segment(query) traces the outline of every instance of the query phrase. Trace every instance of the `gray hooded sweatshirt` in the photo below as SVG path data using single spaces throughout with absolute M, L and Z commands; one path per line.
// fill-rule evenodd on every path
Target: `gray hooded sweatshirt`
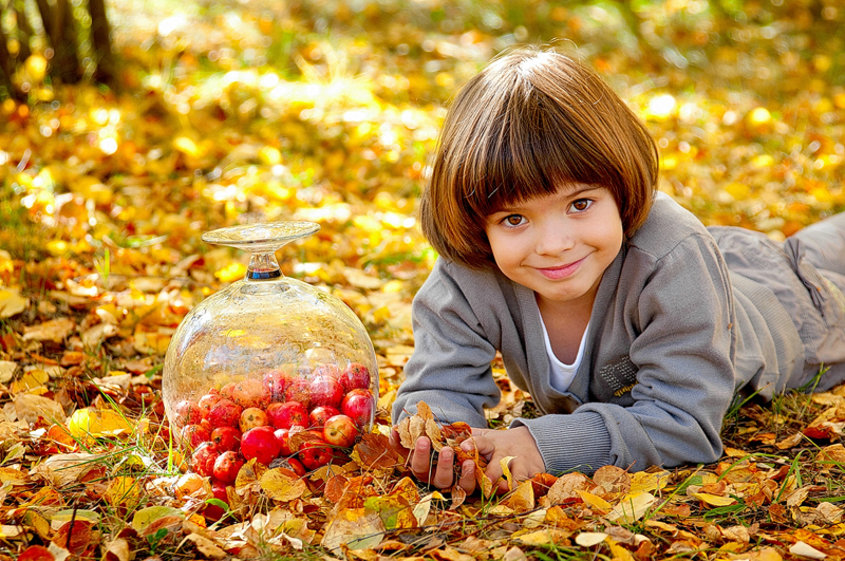
M 484 408 L 497 405 L 501 393 L 492 376 L 491 363 L 500 352 L 510 380 L 528 393 L 543 415 L 532 419 L 517 419 L 512 426 L 526 425 L 536 442 L 549 473 L 578 469 L 589 473 L 606 464 L 640 471 L 652 465 L 672 466 L 715 461 L 722 453 L 720 433 L 723 418 L 737 390 L 754 391 L 765 397 L 810 382 L 822 366 L 829 367 L 816 389 L 830 388 L 845 377 L 845 213 L 828 220 L 815 236 L 812 229 L 781 244 L 753 231 L 731 227 L 705 228 L 698 219 L 664 194 L 658 194 L 647 221 L 630 237 L 602 276 L 591 315 L 582 361 L 567 391 L 554 390 L 539 310 L 532 291 L 509 280 L 494 267 L 478 271 L 440 258 L 412 304 L 415 347 L 393 407 L 394 422 L 416 411 L 416 403 L 425 400 L 441 423 L 463 421 L 475 427 L 487 427 Z

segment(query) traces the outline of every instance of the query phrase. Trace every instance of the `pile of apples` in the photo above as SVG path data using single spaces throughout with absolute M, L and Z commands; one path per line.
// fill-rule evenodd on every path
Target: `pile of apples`
M 198 474 L 211 477 L 213 487 L 233 484 L 243 463 L 253 458 L 267 466 L 280 457 L 292 469 L 301 475 L 328 463 L 334 458 L 348 458 L 348 452 L 360 434 L 370 426 L 375 410 L 375 398 L 371 390 L 372 378 L 368 368 L 360 363 L 352 363 L 342 370 L 336 365 L 324 364 L 305 374 L 281 370 L 268 371 L 260 378 L 249 378 L 213 389 L 196 400 L 182 400 L 175 405 L 173 422 L 184 446 L 192 451 L 189 462 L 190 469 Z

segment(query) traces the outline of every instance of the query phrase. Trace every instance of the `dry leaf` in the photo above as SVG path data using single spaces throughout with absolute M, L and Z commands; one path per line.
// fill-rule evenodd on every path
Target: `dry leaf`
M 10 287 L 6 288 L 0 288 L 0 318 L 8 318 L 23 312 L 29 305 L 29 300 L 20 295 L 20 289 L 16 287 Z
M 305 482 L 294 472 L 285 468 L 275 468 L 268 470 L 261 475 L 259 482 L 260 486 L 270 498 L 282 502 L 287 502 L 299 498 L 306 492 L 308 488 Z
M 36 325 L 24 327 L 23 340 L 48 341 L 52 341 L 58 343 L 62 342 L 73 331 L 75 324 L 70 318 L 59 318 Z

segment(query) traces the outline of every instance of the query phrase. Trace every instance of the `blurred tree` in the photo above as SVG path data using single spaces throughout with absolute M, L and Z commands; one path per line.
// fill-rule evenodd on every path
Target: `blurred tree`
M 91 23 L 87 30 L 74 17 L 73 6 L 69 0 L 7 0 L 0 4 L 0 22 L 7 21 L 12 23 L 11 29 L 4 30 L 0 25 L 0 98 L 10 96 L 22 100 L 28 88 L 15 83 L 15 74 L 32 54 L 33 39 L 38 33 L 30 23 L 28 13 L 35 13 L 40 17 L 46 49 L 39 54 L 49 61 L 48 69 L 50 76 L 62 83 L 70 84 L 77 83 L 85 77 L 85 71 L 81 63 L 80 45 L 81 33 L 88 31 L 90 37 L 91 53 L 94 64 L 91 76 L 95 81 L 106 84 L 113 88 L 117 85 L 116 77 L 117 65 L 111 44 L 111 33 L 104 0 L 88 0 L 87 7 Z M 28 12 L 27 1 L 34 2 L 34 9 Z

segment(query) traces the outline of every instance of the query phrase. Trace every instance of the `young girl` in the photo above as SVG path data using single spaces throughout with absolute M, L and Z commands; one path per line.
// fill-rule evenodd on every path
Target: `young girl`
M 720 427 L 736 390 L 764 395 L 816 383 L 815 389 L 827 389 L 845 380 L 845 213 L 833 216 L 777 244 L 760 233 L 729 227 L 708 228 L 667 196 L 656 192 L 658 154 L 644 126 L 618 96 L 594 74 L 567 57 L 549 50 L 521 50 L 497 59 L 459 91 L 444 124 L 430 182 L 421 202 L 422 231 L 441 256 L 413 303 L 414 350 L 393 408 L 394 423 L 416 411 L 416 404 L 424 400 L 442 423 L 464 421 L 474 427 L 471 441 L 489 461 L 487 474 L 495 482 L 502 474 L 499 459 L 513 455 L 508 468 L 518 480 L 541 472 L 590 471 L 609 464 L 631 469 L 715 461 L 721 454 Z M 488 430 L 484 412 L 501 398 L 490 367 L 499 350 L 512 383 L 529 392 L 543 417 L 517 420 L 506 430 Z M 422 437 L 410 453 L 410 467 L 419 478 L 441 488 L 456 484 L 471 492 L 476 482 L 472 460 L 455 469 L 452 450 L 444 448 L 432 466 L 430 441 Z

